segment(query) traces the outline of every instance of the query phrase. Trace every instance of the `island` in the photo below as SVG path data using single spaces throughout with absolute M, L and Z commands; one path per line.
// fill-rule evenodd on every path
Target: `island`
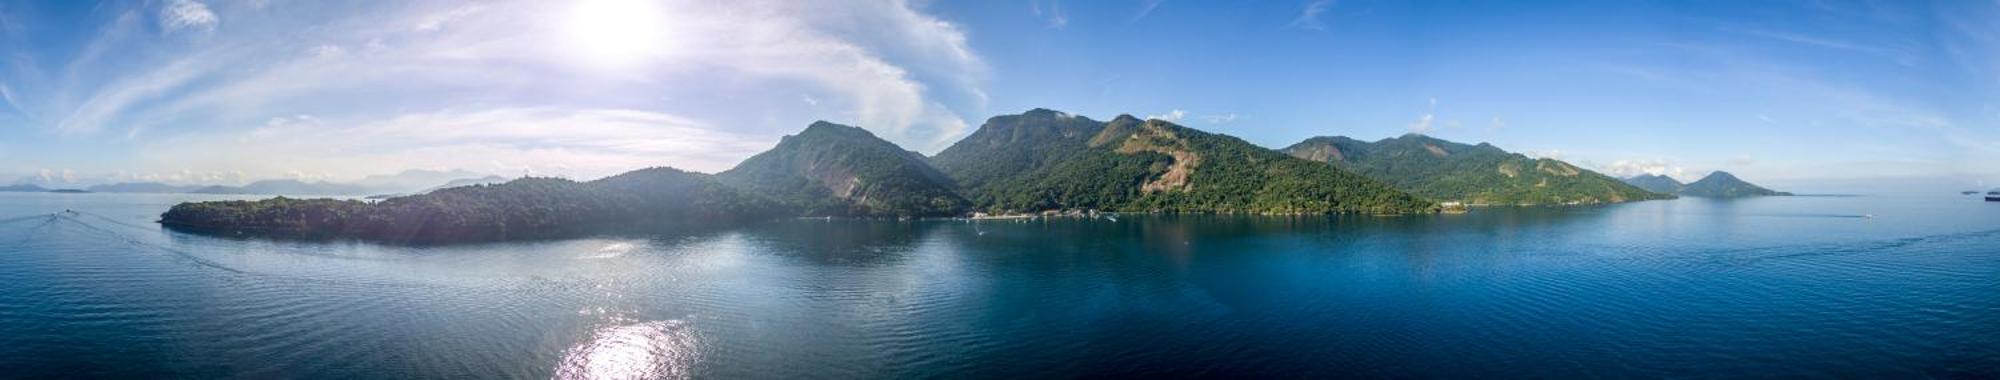
M 1648 174 L 1623 179 L 1628 183 L 1658 193 L 1707 198 L 1735 198 L 1769 196 L 1791 196 L 1793 193 L 1771 190 L 1745 181 L 1726 171 L 1715 171 L 1695 182 L 1684 184 L 1668 176 Z
M 214 235 L 346 239 L 419 244 L 550 238 L 628 231 L 680 231 L 716 228 L 786 217 L 933 218 L 1029 214 L 1090 215 L 1097 212 L 1281 214 L 1286 215 L 1337 214 L 1403 215 L 1440 212 L 1440 203 L 1334 166 L 1295 157 L 1229 136 L 1202 131 L 1161 120 L 1143 120 L 1124 114 L 1105 122 L 1044 108 L 991 118 L 969 136 L 930 158 L 904 149 L 860 128 L 820 120 L 727 171 L 711 175 L 668 168 L 650 168 L 585 182 L 554 178 L 524 178 L 496 184 L 480 184 L 370 201 L 354 200 L 274 198 L 261 200 L 192 202 L 175 205 L 161 216 L 160 223 L 175 230 Z

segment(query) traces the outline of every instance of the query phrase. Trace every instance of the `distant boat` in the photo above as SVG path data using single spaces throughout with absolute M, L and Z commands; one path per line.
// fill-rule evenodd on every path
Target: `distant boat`
M 1960 194 L 1967 195 L 1978 195 L 1980 191 L 1973 190 L 1969 190 L 1971 191 L 1964 191 Z
M 2000 202 L 2000 190 L 1997 190 L 1988 192 L 1985 196 L 1986 201 L 1996 202 Z

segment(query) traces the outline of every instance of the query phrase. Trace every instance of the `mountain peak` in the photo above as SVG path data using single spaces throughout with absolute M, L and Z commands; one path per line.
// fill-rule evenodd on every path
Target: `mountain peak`
M 1066 113 L 1045 108 L 1041 108 L 1037 107 L 1029 110 L 1023 113 L 1023 115 L 1038 116 L 1056 116 L 1066 114 Z
M 1680 194 L 1693 196 L 1719 198 L 1728 198 L 1758 196 L 1779 196 L 1792 194 L 1772 190 L 1749 183 L 1738 178 L 1730 173 L 1722 171 L 1716 171 L 1699 180 L 1686 185 Z
M 950 181 L 923 162 L 920 155 L 907 151 L 860 128 L 822 121 L 811 124 L 804 132 L 782 139 L 776 147 L 747 159 L 732 169 L 717 174 L 716 179 L 724 184 L 767 196 L 791 205 L 807 216 L 936 216 L 955 215 L 965 207 L 965 200 L 954 193 Z
M 816 121 L 794 136 L 835 136 L 856 137 L 877 138 L 872 133 L 863 128 L 841 124 L 825 121 Z

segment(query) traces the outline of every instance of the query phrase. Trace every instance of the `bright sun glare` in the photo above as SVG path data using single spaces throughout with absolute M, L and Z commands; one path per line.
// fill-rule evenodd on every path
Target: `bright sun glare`
M 652 58 L 660 53 L 666 40 L 663 35 L 666 20 L 663 11 L 650 0 L 584 0 L 574 3 L 564 26 L 568 43 L 573 44 L 567 48 L 580 54 L 583 59 L 592 64 L 613 65 L 629 64 Z

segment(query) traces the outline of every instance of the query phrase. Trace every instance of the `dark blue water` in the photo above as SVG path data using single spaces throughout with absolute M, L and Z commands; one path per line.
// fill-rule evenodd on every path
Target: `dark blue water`
M 785 221 L 706 234 L 424 248 L 221 239 L 165 231 L 150 222 L 171 203 L 198 196 L 82 194 L 0 194 L 0 375 L 6 377 L 701 377 L 744 378 L 1044 377 L 1160 375 L 1332 377 L 1806 377 L 1895 378 L 2000 376 L 2000 205 L 1969 197 L 1794 197 L 1723 201 L 1688 199 L 1596 207 L 1483 209 L 1461 215 L 1325 218 L 1141 217 L 1101 220 L 947 222 Z

